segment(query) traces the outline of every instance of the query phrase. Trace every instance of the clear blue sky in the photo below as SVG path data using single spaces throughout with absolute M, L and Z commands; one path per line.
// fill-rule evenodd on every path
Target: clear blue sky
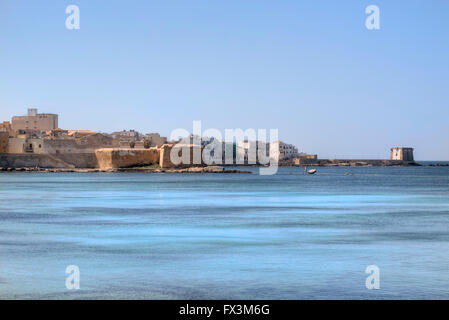
M 201 120 L 204 128 L 279 128 L 280 139 L 297 145 L 300 150 L 317 154 L 321 157 L 387 158 L 390 146 L 413 146 L 418 160 L 449 160 L 449 0 L 367 1 L 354 0 L 266 1 L 262 0 L 146 1 L 53 0 L 39 1 L 0 0 L 0 120 L 9 120 L 13 115 L 24 114 L 28 107 L 38 107 L 41 112 L 60 113 L 60 127 L 68 129 L 89 129 L 108 132 L 116 130 L 131 129 L 168 135 L 175 128 L 192 129 L 192 120 Z M 65 7 L 71 4 L 79 5 L 81 13 L 81 30 L 72 31 L 65 28 Z M 380 6 L 380 30 L 370 31 L 365 28 L 365 7 L 371 4 Z

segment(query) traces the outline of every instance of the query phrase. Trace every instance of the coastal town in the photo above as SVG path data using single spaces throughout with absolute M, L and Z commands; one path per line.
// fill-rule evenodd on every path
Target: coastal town
M 199 172 L 185 167 L 204 167 L 208 165 L 213 165 L 215 169 L 201 169 L 205 172 L 223 172 L 223 167 L 216 167 L 223 165 L 268 165 L 262 161 L 260 155 L 276 159 L 276 165 L 283 166 L 380 166 L 403 165 L 417 165 L 414 161 L 412 148 L 395 147 L 390 150 L 390 160 L 376 160 L 318 159 L 317 155 L 298 151 L 296 146 L 281 141 L 269 142 L 246 140 L 229 143 L 218 141 L 225 148 L 232 148 L 232 160 L 225 159 L 225 152 L 210 163 L 206 163 L 202 160 L 198 163 L 191 162 L 180 165 L 174 162 L 170 155 L 173 148 L 181 143 L 189 148 L 194 153 L 196 149 L 203 150 L 208 144 L 217 143 L 214 138 L 202 137 L 196 140 L 193 134 L 180 140 L 171 141 L 157 133 L 142 133 L 135 130 L 126 130 L 109 133 L 96 132 L 91 130 L 63 129 L 59 127 L 59 114 L 39 113 L 37 108 L 29 108 L 25 116 L 15 116 L 9 121 L 0 122 L 0 170 L 4 171 L 21 170 L 60 169 L 65 170 L 78 169 L 114 170 L 150 167 L 154 170 L 172 170 L 179 167 L 182 172 Z M 253 150 L 257 150 L 257 157 L 250 154 Z

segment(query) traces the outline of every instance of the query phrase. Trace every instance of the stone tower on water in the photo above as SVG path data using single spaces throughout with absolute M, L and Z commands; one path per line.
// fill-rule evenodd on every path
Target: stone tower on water
M 414 149 L 409 147 L 394 147 L 392 148 L 391 149 L 391 154 L 390 159 L 393 160 L 412 161 L 414 161 L 414 157 L 413 153 Z

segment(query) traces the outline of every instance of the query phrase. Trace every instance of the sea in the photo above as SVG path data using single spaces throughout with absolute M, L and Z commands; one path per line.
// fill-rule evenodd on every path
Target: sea
M 258 175 L 258 168 L 240 168 L 254 172 L 249 174 L 64 173 L 24 172 L 0 172 L 0 299 L 449 299 L 449 167 L 422 166 L 418 167 L 318 167 L 315 175 L 304 174 L 304 168 L 280 167 L 276 175 Z

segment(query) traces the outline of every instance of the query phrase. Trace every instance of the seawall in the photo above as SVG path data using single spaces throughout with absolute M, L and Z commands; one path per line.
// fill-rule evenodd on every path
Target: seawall
M 159 165 L 160 157 L 160 153 L 158 149 L 153 147 L 148 149 L 128 149 L 122 148 L 118 149 L 110 148 L 99 149 L 95 151 L 95 155 L 97 160 L 98 168 L 102 169 L 106 169 L 123 168 L 136 166 L 151 165 L 155 164 Z
M 0 154 L 0 167 L 19 168 L 33 168 L 37 167 L 42 168 L 70 168 L 74 166 L 63 161 L 50 155 L 44 154 Z
M 304 164 L 306 166 L 419 166 L 421 165 L 413 161 L 392 160 L 370 159 L 317 159 L 316 162 Z
M 139 149 L 111 148 L 99 149 L 94 152 L 82 153 L 61 153 L 55 154 L 33 153 L 0 153 L 0 167 L 7 168 L 60 168 L 109 169 L 126 168 L 142 166 L 156 165 L 161 168 L 186 167 L 190 167 L 193 165 L 174 165 L 169 158 L 173 146 L 165 145 L 160 148 L 153 147 L 148 149 Z M 314 161 L 303 163 L 280 163 L 280 166 L 419 166 L 421 165 L 413 161 L 364 159 L 318 159 Z M 193 150 L 191 147 L 190 152 L 191 162 L 193 155 Z M 202 163 L 196 166 L 203 165 Z

